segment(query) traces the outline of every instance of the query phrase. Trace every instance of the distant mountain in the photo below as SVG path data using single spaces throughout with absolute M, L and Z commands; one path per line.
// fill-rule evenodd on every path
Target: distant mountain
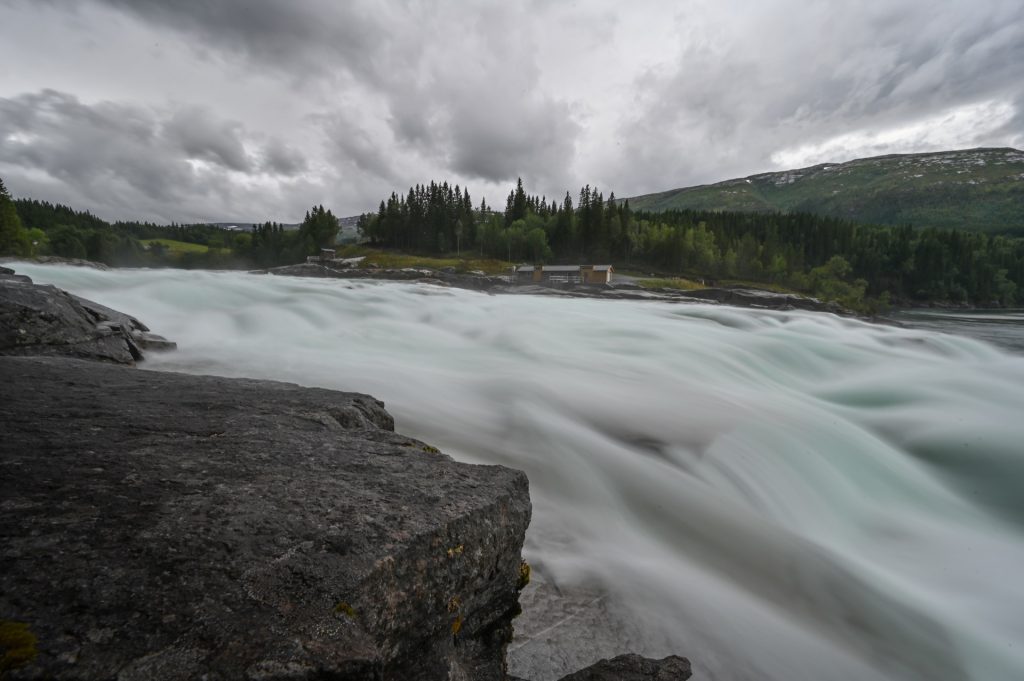
M 679 189 L 629 198 L 633 210 L 661 211 L 673 209 L 768 212 L 806 212 L 841 217 L 860 222 L 884 224 L 911 224 L 918 228 L 937 227 L 1024 235 L 1024 152 L 1009 148 L 971 150 L 879 156 L 841 163 L 823 164 L 801 169 L 759 174 L 712 184 Z

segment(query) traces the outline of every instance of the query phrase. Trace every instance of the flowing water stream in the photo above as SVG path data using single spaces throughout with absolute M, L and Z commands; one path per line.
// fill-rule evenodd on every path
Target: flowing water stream
M 503 464 L 527 471 L 535 510 L 524 553 L 555 593 L 599 593 L 601 617 L 614 618 L 623 640 L 599 639 L 596 653 L 688 654 L 698 679 L 938 679 L 1019 680 L 1024 670 L 1024 358 L 967 337 L 863 323 L 815 313 L 754 311 L 719 306 L 500 296 L 423 285 L 291 278 L 208 272 L 82 269 L 18 264 L 18 271 L 129 313 L 180 344 L 180 351 L 147 359 L 144 368 L 272 379 L 369 393 L 385 401 L 401 432 L 423 439 L 459 460 Z M 533 655 L 523 645 L 513 652 L 513 669 L 529 670 L 535 681 L 557 677 L 562 659 Z M 584 616 L 546 633 L 554 647 L 578 645 L 558 631 L 579 629 Z

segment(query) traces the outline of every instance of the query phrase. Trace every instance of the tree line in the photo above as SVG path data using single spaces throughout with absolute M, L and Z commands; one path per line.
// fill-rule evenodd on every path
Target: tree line
M 1021 302 L 1024 283 L 1024 239 L 968 231 L 868 225 L 809 213 L 761 213 L 678 210 L 656 213 L 631 211 L 629 204 L 588 185 L 581 188 L 575 202 L 568 192 L 560 202 L 525 193 L 521 179 L 508 195 L 503 212 L 492 209 L 482 200 L 476 209 L 467 190 L 437 182 L 411 187 L 405 195 L 395 193 L 381 202 L 377 212 L 361 215 L 358 228 L 371 245 L 436 255 L 471 252 L 487 257 L 531 263 L 610 262 L 622 267 L 684 277 L 774 284 L 841 301 L 863 311 L 884 307 L 891 301 L 909 304 L 936 301 L 964 304 L 1013 306 Z
M 89 260 L 115 266 L 164 266 L 194 268 L 247 268 L 255 265 L 267 267 L 301 262 L 324 246 L 333 246 L 338 230 L 338 220 L 332 212 L 320 205 L 311 208 L 297 229 L 287 229 L 281 224 L 269 222 L 254 227 L 251 233 L 239 232 L 208 224 L 181 224 L 159 225 L 151 222 L 121 221 L 110 223 L 86 211 L 79 211 L 67 206 L 33 199 L 12 199 L 0 178 L 0 254 L 27 257 L 46 255 Z M 205 248 L 184 252 L 178 252 L 153 240 L 157 239 L 196 245 Z
M 809 213 L 759 213 L 680 210 L 655 213 L 632 211 L 628 203 L 588 185 L 558 201 L 526 193 L 521 180 L 509 192 L 503 210 L 494 209 L 483 200 L 476 206 L 467 189 L 446 182 L 421 184 L 381 201 L 377 212 L 362 215 L 357 224 L 364 240 L 375 247 L 399 249 L 425 255 L 476 255 L 517 263 L 613 263 L 620 269 L 728 283 L 738 281 L 779 285 L 867 310 L 883 307 L 890 301 L 905 304 L 936 302 L 1013 306 L 1024 300 L 1024 239 L 957 230 L 868 225 Z M 300 262 L 323 246 L 333 246 L 338 229 L 337 216 L 322 206 L 313 206 L 297 230 L 270 221 L 256 226 L 251 233 L 232 232 L 213 225 L 159 225 L 143 222 L 106 222 L 90 213 L 31 199 L 12 200 L 0 180 L 0 255 L 54 254 L 125 266 L 266 267 Z M 207 252 L 168 253 L 148 239 L 168 239 L 207 246 Z
M 402 249 L 437 255 L 451 253 L 473 252 L 482 256 L 517 261 L 543 262 L 559 258 L 588 255 L 601 260 L 615 259 L 623 251 L 623 225 L 630 214 L 628 202 L 620 206 L 612 193 L 606 203 L 602 193 L 588 185 L 582 189 L 576 207 L 568 192 L 561 203 L 553 200 L 549 203 L 546 197 L 526 194 L 521 179 L 508 195 L 503 213 L 492 209 L 483 199 L 475 210 L 468 190 L 450 186 L 447 182 L 413 186 L 403 196 L 393 192 L 388 199 L 381 201 L 377 213 L 361 215 L 358 225 L 360 232 L 373 246 Z
M 701 272 L 711 276 L 781 284 L 831 298 L 841 282 L 849 302 L 855 307 L 894 300 L 903 303 L 942 301 L 950 303 L 1012 306 L 1020 302 L 1019 293 L 1024 285 L 1024 240 L 967 231 L 867 225 L 805 213 L 787 214 L 718 213 L 703 211 L 674 211 L 664 214 L 641 214 L 637 216 L 635 254 L 646 261 L 682 271 Z

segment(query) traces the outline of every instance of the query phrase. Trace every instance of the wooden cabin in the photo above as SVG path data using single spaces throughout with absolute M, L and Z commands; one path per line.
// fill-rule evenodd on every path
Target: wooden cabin
M 541 279 L 541 268 L 531 265 L 521 265 L 514 268 L 515 282 L 519 284 L 526 284 L 539 282 Z
M 558 283 L 599 285 L 611 283 L 614 269 L 611 265 L 519 265 L 513 268 L 513 276 L 510 280 L 520 284 L 543 283 Z
M 612 265 L 588 265 L 582 267 L 583 284 L 611 284 L 614 270 Z

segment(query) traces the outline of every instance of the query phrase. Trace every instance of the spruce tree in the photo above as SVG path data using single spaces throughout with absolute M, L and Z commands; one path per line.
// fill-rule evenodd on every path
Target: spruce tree
M 32 246 L 27 233 L 22 224 L 14 203 L 0 177 L 0 255 L 10 255 L 27 256 L 31 254 Z

